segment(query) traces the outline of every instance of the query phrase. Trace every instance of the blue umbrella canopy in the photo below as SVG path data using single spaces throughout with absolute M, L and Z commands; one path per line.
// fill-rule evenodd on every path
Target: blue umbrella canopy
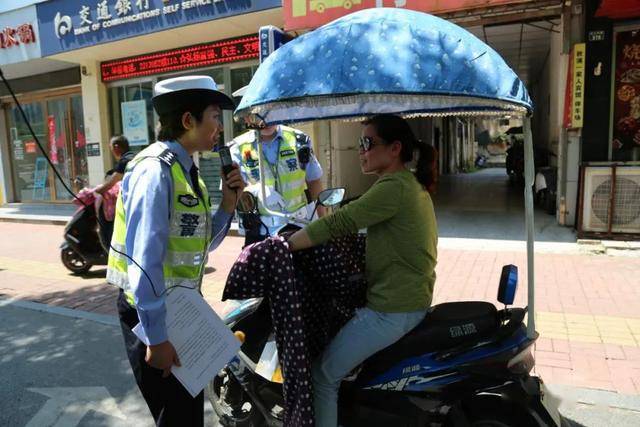
M 259 119 L 271 124 L 338 118 L 358 118 L 377 113 L 394 113 L 406 116 L 528 114 L 532 109 L 532 103 L 524 84 L 498 53 L 466 30 L 442 19 L 421 12 L 390 8 L 374 8 L 350 14 L 291 41 L 278 49 L 261 64 L 251 81 L 236 111 L 236 118 Z

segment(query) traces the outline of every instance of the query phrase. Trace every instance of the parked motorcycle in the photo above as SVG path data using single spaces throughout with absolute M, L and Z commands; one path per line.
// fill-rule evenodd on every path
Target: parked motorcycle
M 422 322 L 399 341 L 369 358 L 342 383 L 339 395 L 340 426 L 558 426 L 560 422 L 558 411 L 540 378 L 530 374 L 534 364 L 532 348 L 538 336 L 528 339 L 524 320 L 526 309 L 512 307 L 516 292 L 518 278 L 517 267 L 509 265 L 503 268 L 498 291 L 498 299 L 506 308 L 499 310 L 491 303 L 479 301 L 443 303 L 432 307 Z M 261 297 L 237 302 L 224 318 L 227 325 L 245 339 L 240 352 L 209 385 L 209 397 L 222 426 L 282 426 L 284 406 L 281 382 L 275 378 L 267 379 L 255 371 L 266 344 L 274 334 L 268 300 Z M 340 203 L 345 193 L 327 190 L 321 194 L 318 204 L 330 206 Z
M 73 273 L 79 275 L 88 272 L 91 267 L 95 265 L 107 265 L 108 257 L 108 242 L 101 241 L 107 238 L 101 234 L 102 230 L 100 224 L 100 207 L 95 205 L 90 198 L 84 198 L 84 204 L 78 203 L 79 207 L 76 211 L 71 219 L 66 225 L 64 231 L 64 241 L 60 247 L 61 252 L 60 254 L 63 265 Z

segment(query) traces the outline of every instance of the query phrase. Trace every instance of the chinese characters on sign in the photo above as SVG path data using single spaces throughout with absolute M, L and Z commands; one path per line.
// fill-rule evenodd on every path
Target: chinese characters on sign
M 635 147 L 640 146 L 640 31 L 632 31 L 620 32 L 616 33 L 616 41 L 614 85 L 614 91 L 612 95 L 614 99 L 612 146 L 613 160 L 630 160 L 631 150 Z
M 98 31 L 106 28 L 110 28 L 125 24 L 159 16 L 161 13 L 168 13 L 163 9 L 159 9 L 149 10 L 149 5 L 148 0 L 145 1 L 139 0 L 135 2 L 136 10 L 134 11 L 131 0 L 117 0 L 113 5 L 111 10 L 107 0 L 97 3 L 94 12 L 88 5 L 82 5 L 78 13 L 79 19 L 79 25 L 72 29 L 75 36 Z M 57 37 L 62 38 L 71 31 L 73 24 L 70 16 L 61 17 L 59 13 L 56 16 L 56 24 L 55 28 Z M 61 25 L 63 19 L 66 18 L 64 25 Z
M 249 59 L 258 57 L 259 45 L 257 36 L 249 36 L 247 37 L 194 46 L 186 48 L 106 62 L 101 64 L 102 80 L 106 82 L 115 80 L 180 70 Z
M 585 68 L 586 50 L 586 46 L 583 42 L 574 46 L 573 65 L 573 92 L 571 110 L 571 120 L 572 128 L 581 128 L 583 124 L 584 98 Z
M 31 24 L 22 24 L 16 28 L 6 27 L 0 31 L 0 48 L 4 49 L 23 44 L 35 43 L 36 39 L 35 33 Z
M 281 0 L 51 0 L 36 4 L 39 30 L 42 35 L 42 55 L 49 55 L 102 43 L 165 30 L 171 28 L 274 8 L 281 7 Z

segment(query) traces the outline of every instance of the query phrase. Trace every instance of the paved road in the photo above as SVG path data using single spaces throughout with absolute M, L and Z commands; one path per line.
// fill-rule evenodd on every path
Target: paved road
M 0 300 L 0 369 L 2 376 L 0 383 L 0 425 L 38 427 L 48 426 L 65 427 L 83 426 L 142 427 L 153 425 L 152 419 L 133 379 L 125 353 L 119 326 L 112 316 L 96 316 L 99 322 L 34 310 L 38 305 L 29 303 L 7 304 L 7 300 Z M 211 407 L 207 403 L 206 426 L 217 426 Z
M 151 418 L 131 375 L 115 317 L 63 309 L 28 302 L 0 300 L 0 370 L 4 373 L 0 387 L 0 426 L 44 427 L 105 426 L 111 427 L 152 426 Z M 564 386 L 549 385 L 554 396 L 561 396 L 560 409 L 571 421 L 572 426 L 603 427 L 607 426 L 628 427 L 640 425 L 640 396 L 621 395 L 617 393 Z M 218 426 L 208 401 L 205 406 L 205 425 L 212 427 Z

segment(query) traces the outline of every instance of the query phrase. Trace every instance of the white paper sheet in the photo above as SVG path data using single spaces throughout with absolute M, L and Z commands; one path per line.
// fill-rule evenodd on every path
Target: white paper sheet
M 269 381 L 274 381 L 274 376 L 276 372 L 279 367 L 279 362 L 277 349 L 275 340 L 270 340 L 266 343 L 261 355 L 255 371 L 258 374 Z
M 166 295 L 166 326 L 169 340 L 176 350 L 181 363 L 181 367 L 173 366 L 171 371 L 193 397 L 197 396 L 215 376 L 237 353 L 240 347 L 240 343 L 230 330 L 195 289 L 175 288 Z M 133 330 L 137 335 L 140 328 L 140 323 Z

